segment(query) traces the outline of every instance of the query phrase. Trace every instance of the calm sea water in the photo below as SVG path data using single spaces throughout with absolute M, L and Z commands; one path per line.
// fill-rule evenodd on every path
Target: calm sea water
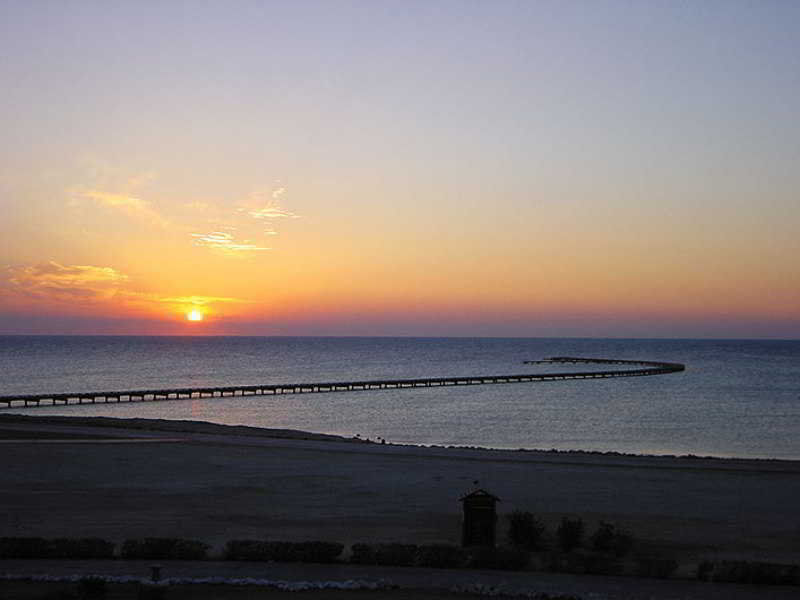
M 223 385 L 479 374 L 508 374 L 539 370 L 553 371 L 555 367 L 527 367 L 521 361 L 559 355 L 593 356 L 682 362 L 688 366 L 685 373 L 641 378 L 277 396 L 173 401 L 168 402 L 20 409 L 14 412 L 204 420 L 222 423 L 298 429 L 375 438 L 404 443 L 472 445 L 505 448 L 554 448 L 665 454 L 683 454 L 800 459 L 800 341 L 568 339 L 164 337 L 52 336 L 0 336 L 0 394 L 154 388 L 205 385 Z

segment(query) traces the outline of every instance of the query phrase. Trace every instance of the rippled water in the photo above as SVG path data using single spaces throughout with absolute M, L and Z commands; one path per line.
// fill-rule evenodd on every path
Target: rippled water
M 521 361 L 557 355 L 571 355 L 671 361 L 687 364 L 686 373 L 641 378 L 517 384 L 195 400 L 147 403 L 18 409 L 29 413 L 209 420 L 221 423 L 293 428 L 416 443 L 667 453 L 800 459 L 800 341 L 572 339 L 152 337 L 0 336 L 0 394 L 154 388 L 205 385 L 227 385 L 478 374 L 507 374 L 556 368 L 525 366 Z

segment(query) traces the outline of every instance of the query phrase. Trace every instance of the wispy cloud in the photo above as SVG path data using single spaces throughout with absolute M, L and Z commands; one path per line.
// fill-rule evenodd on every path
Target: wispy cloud
M 264 189 L 255 191 L 250 194 L 248 198 L 239 209 L 254 219 L 263 220 L 267 220 L 289 218 L 300 218 L 296 214 L 281 207 L 280 200 L 287 192 L 286 187 L 282 186 L 268 190 Z
M 150 202 L 134 196 L 91 189 L 81 189 L 74 191 L 75 195 L 92 200 L 98 205 L 119 211 L 128 216 L 139 220 L 156 227 L 166 228 L 170 223 L 156 210 L 155 210 Z
M 281 183 L 258 188 L 235 201 L 198 196 L 190 198 L 166 200 L 158 205 L 149 199 L 153 197 L 152 183 L 156 177 L 153 171 L 130 175 L 101 162 L 96 162 L 82 185 L 68 189 L 70 197 L 69 205 L 75 208 L 116 216 L 160 229 L 162 235 L 191 240 L 193 246 L 232 257 L 255 257 L 272 248 L 263 238 L 278 235 L 278 222 L 299 218 L 297 214 L 283 207 L 281 203 L 288 193 L 287 187 Z M 83 227 L 89 227 L 96 223 L 92 218 L 85 218 Z
M 253 243 L 249 240 L 237 241 L 235 237 L 229 233 L 218 231 L 203 234 L 195 233 L 191 234 L 195 239 L 195 245 L 207 247 L 231 255 L 240 255 L 254 252 L 270 250 L 270 247 L 260 246 Z
M 41 264 L 6 268 L 4 278 L 0 275 L 0 284 L 6 283 L 5 292 L 18 295 L 32 301 L 42 301 L 84 307 L 88 304 L 95 306 L 103 304 L 116 310 L 126 308 L 164 314 L 166 310 L 171 314 L 202 306 L 205 312 L 216 313 L 215 307 L 220 305 L 245 304 L 250 301 L 238 298 L 198 295 L 168 296 L 132 289 L 129 277 L 113 268 L 88 265 L 63 265 L 54 261 Z
M 108 299 L 114 296 L 119 286 L 127 280 L 127 276 L 110 267 L 100 267 L 88 265 L 63 265 L 53 261 L 30 266 L 10 267 L 8 281 L 14 290 L 31 297 L 61 300 L 71 300 L 94 301 Z
M 282 209 L 276 206 L 267 206 L 260 209 L 249 211 L 248 214 L 252 217 L 258 219 L 294 218 L 297 218 L 297 215 Z
M 248 303 L 244 300 L 230 297 L 202 296 L 187 296 L 175 297 L 159 298 L 159 302 L 166 303 L 186 305 L 188 304 L 202 306 L 213 304 L 228 303 Z

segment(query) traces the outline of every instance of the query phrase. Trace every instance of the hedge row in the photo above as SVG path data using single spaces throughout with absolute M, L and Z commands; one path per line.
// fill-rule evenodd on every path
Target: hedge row
M 98 559 L 113 558 L 115 545 L 111 542 L 98 538 L 82 538 L 78 539 L 68 538 L 47 539 L 36 537 L 1 537 L 0 542 L 0 559 L 30 559 L 51 558 Z
M 319 541 L 297 542 L 266 541 L 254 540 L 233 540 L 226 543 L 224 554 L 226 560 L 276 561 L 281 562 L 327 563 L 336 562 L 344 547 L 341 543 Z
M 361 543 L 352 545 L 350 563 L 389 566 L 415 566 L 439 568 L 475 568 L 520 570 L 527 566 L 530 554 L 526 551 L 518 548 L 475 548 L 465 549 L 458 546 L 443 544 L 420 545 L 400 544 L 378 544 L 372 545 Z
M 125 559 L 170 560 L 205 560 L 210 546 L 200 541 L 176 538 L 145 538 L 143 539 L 131 539 L 125 540 L 121 548 L 121 557 Z
M 0 541 L 0 559 L 41 559 L 45 558 L 68 559 L 109 559 L 114 557 L 115 543 L 99 538 L 66 538 L 48 539 L 36 537 L 2 537 Z M 171 559 L 200 560 L 206 558 L 209 546 L 199 541 L 175 538 L 146 538 L 138 540 L 130 539 L 123 543 L 120 554 L 124 559 Z
M 800 565 L 794 565 L 749 561 L 731 561 L 711 562 L 705 561 L 698 566 L 697 578 L 706 581 L 758 584 L 789 585 L 800 585 Z
M 491 548 L 463 548 L 454 545 L 370 544 L 361 543 L 352 545 L 350 563 L 367 565 L 520 570 L 528 566 L 531 556 L 528 550 L 518 546 Z M 114 557 L 115 544 L 99 538 L 80 538 L 0 537 L 0 559 L 108 559 Z M 224 558 L 230 560 L 324 563 L 336 562 L 343 550 L 343 544 L 323 541 L 292 542 L 250 540 L 232 540 L 225 545 Z M 763 562 L 731 561 L 700 563 L 696 578 L 706 581 L 759 584 L 800 585 L 800 566 Z M 548 552 L 536 554 L 538 567 L 549 571 L 582 574 L 618 575 L 624 572 L 624 566 L 613 544 L 593 543 L 594 551 Z M 176 538 L 127 539 L 122 545 L 120 555 L 124 559 L 167 560 L 172 559 L 202 560 L 207 558 L 209 546 L 201 541 Z M 644 577 L 669 578 L 679 567 L 674 559 L 636 557 L 634 574 Z M 618 532 L 602 523 L 596 536 L 613 541 Z M 529 531 L 539 529 L 528 521 L 524 527 Z

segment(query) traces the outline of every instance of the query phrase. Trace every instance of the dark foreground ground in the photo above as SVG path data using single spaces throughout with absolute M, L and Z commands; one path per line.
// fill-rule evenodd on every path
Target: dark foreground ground
M 212 544 L 212 555 L 219 555 L 225 541 L 240 538 L 337 541 L 348 545 L 358 542 L 460 543 L 460 498 L 476 481 L 500 497 L 500 537 L 504 537 L 505 515 L 516 509 L 533 511 L 547 522 L 551 532 L 562 516 L 581 516 L 591 529 L 602 519 L 625 527 L 640 540 L 640 549 L 680 561 L 679 577 L 690 577 L 700 560 L 740 559 L 800 564 L 800 462 L 624 456 L 579 453 L 435 448 L 370 444 L 284 431 L 274 438 L 268 430 L 254 431 L 181 423 L 136 423 L 136 430 L 122 420 L 98 426 L 79 418 L 56 421 L 0 418 L 0 451 L 5 459 L 0 475 L 0 536 L 101 537 L 120 543 L 125 539 L 151 536 L 194 538 Z M 390 578 L 406 588 L 450 587 L 483 581 L 493 585 L 509 581 L 520 589 L 552 593 L 569 592 L 588 598 L 798 598 L 798 589 L 611 577 L 576 576 L 534 572 L 458 571 L 251 563 L 249 576 L 286 579 Z M 123 561 L 80 563 L 41 561 L 0 561 L 0 573 L 123 574 L 146 576 L 146 566 Z M 168 566 L 166 576 L 229 576 L 236 576 L 246 563 L 206 562 Z M 0 599 L 16 598 L 26 587 L 16 583 L 1 583 Z
M 181 598 L 294 598 L 370 600 L 375 597 L 402 600 L 409 598 L 438 598 L 450 595 L 456 590 L 476 590 L 480 588 L 501 590 L 511 594 L 528 594 L 571 595 L 587 600 L 752 600 L 760 599 L 796 600 L 800 595 L 797 587 L 744 585 L 625 577 L 611 577 L 528 572 L 511 572 L 431 569 L 407 567 L 374 567 L 351 565 L 306 565 L 278 563 L 162 561 L 162 570 L 164 578 L 197 578 L 218 577 L 228 579 L 252 578 L 291 582 L 335 582 L 358 581 L 372 583 L 389 583 L 398 589 L 341 591 L 333 590 L 286 592 L 256 587 L 209 585 L 179 585 L 166 599 Z M 44 574 L 55 575 L 94 574 L 149 578 L 151 561 L 0 561 L 0 571 L 24 575 Z M 70 589 L 68 584 L 48 584 L 0 581 L 0 599 L 39 598 L 35 594 L 44 589 Z M 135 585 L 114 586 L 119 592 L 118 598 L 135 598 Z

